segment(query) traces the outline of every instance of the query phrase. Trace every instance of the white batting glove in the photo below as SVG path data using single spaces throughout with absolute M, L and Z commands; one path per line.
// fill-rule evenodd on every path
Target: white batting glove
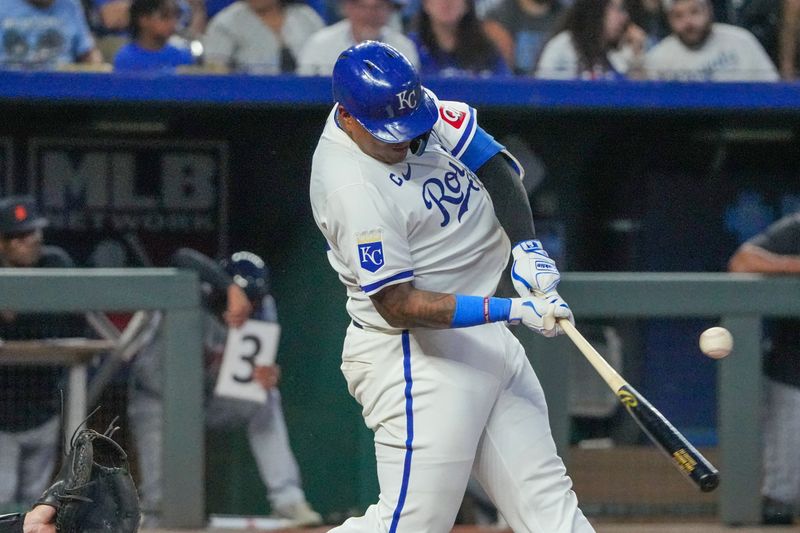
M 521 323 L 546 337 L 554 337 L 563 333 L 562 328 L 557 324 L 556 318 L 568 318 L 574 325 L 574 315 L 566 303 L 555 291 L 546 297 L 528 296 L 520 298 L 511 298 L 511 307 L 508 321 L 511 325 Z
M 519 242 L 512 250 L 513 262 L 511 272 L 512 282 L 516 291 L 522 298 L 533 294 L 546 295 L 555 291 L 560 280 L 560 275 L 554 260 L 550 258 L 538 239 Z

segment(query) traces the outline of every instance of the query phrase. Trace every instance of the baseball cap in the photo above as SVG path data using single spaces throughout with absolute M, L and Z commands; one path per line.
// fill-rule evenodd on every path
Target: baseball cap
M 0 199 L 0 234 L 5 235 L 10 235 L 26 233 L 38 229 L 48 226 L 48 220 L 39 214 L 36 204 L 33 198 L 28 196 L 11 196 Z

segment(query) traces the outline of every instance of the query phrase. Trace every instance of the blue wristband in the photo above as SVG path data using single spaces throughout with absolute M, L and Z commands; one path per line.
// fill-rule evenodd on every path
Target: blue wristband
M 511 298 L 503 298 L 491 297 L 488 304 L 489 314 L 489 322 L 508 321 L 510 316 L 511 306 Z
M 455 294 L 456 302 L 455 310 L 451 324 L 452 328 L 470 327 L 487 323 L 508 320 L 511 307 L 511 300 L 507 298 L 486 297 L 462 295 Z

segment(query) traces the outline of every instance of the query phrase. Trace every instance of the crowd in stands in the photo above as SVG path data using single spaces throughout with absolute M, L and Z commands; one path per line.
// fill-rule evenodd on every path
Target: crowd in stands
M 340 51 L 357 42 L 376 39 L 391 44 L 418 66 L 424 78 L 436 76 L 500 77 L 527 76 L 550 79 L 630 79 L 751 81 L 796 80 L 800 33 L 800 0 L 0 0 L 0 66 L 4 69 L 63 69 L 133 71 L 201 71 L 261 74 L 329 75 Z

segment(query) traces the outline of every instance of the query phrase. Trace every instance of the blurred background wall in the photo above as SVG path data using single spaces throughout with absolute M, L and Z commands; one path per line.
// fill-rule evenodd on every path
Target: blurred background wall
M 322 513 L 345 513 L 368 505 L 376 493 L 370 436 L 337 368 L 346 322 L 344 292 L 325 260 L 324 241 L 313 223 L 307 195 L 311 156 L 329 109 L 327 79 L 292 80 L 274 97 L 256 80 L 230 78 L 224 85 L 231 93 L 193 96 L 194 80 L 185 86 L 166 80 L 164 89 L 154 97 L 137 98 L 138 79 L 94 75 L 102 98 L 83 93 L 86 84 L 67 74 L 36 74 L 0 81 L 0 184 L 2 194 L 31 193 L 54 222 L 47 239 L 66 248 L 82 266 L 99 266 L 98 244 L 106 238 L 123 242 L 128 265 L 148 261 L 158 267 L 177 246 L 191 246 L 218 257 L 243 248 L 264 256 L 272 266 L 274 291 L 283 328 L 278 361 L 283 369 L 284 409 L 309 498 Z M 688 83 L 676 92 L 661 85 L 598 84 L 580 90 L 569 83 L 523 81 L 505 82 L 470 81 L 433 86 L 442 99 L 466 100 L 478 109 L 480 123 L 522 159 L 540 236 L 558 257 L 562 271 L 722 271 L 736 246 L 780 216 L 800 209 L 800 99 L 791 107 L 791 87 L 736 90 Z M 709 359 L 675 358 L 674 354 L 696 349 L 693 338 L 677 335 L 685 323 L 661 320 L 613 323 L 621 335 L 625 376 L 698 445 L 715 445 L 715 367 Z M 262 489 L 243 434 L 208 435 L 209 511 L 242 514 L 264 512 Z M 600 428 L 575 421 L 575 440 L 616 431 L 615 438 L 636 443 L 639 433 L 621 428 Z M 683 395 L 668 377 L 680 375 L 692 391 L 695 410 L 680 409 Z M 29 92 L 31 85 L 48 87 L 21 99 L 15 92 Z

